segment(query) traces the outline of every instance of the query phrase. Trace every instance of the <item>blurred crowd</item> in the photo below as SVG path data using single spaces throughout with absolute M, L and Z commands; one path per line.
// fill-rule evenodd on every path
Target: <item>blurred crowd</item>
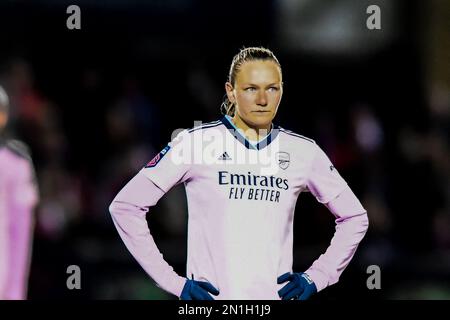
M 40 202 L 35 213 L 35 227 L 29 284 L 29 299 L 174 299 L 156 286 L 134 260 L 120 240 L 109 216 L 108 207 L 115 195 L 133 175 L 170 141 L 174 129 L 192 127 L 195 121 L 209 122 L 219 118 L 225 82 L 232 55 L 245 45 L 267 45 L 280 59 L 285 79 L 285 92 L 276 121 L 279 125 L 314 139 L 327 153 L 368 211 L 370 227 L 360 249 L 338 284 L 322 292 L 316 299 L 362 298 L 387 299 L 450 299 L 450 163 L 449 135 L 450 123 L 450 50 L 449 5 L 433 0 L 427 8 L 427 18 L 417 26 L 388 37 L 364 53 L 316 52 L 313 44 L 304 49 L 276 41 L 279 33 L 285 41 L 300 35 L 283 31 L 283 27 L 274 23 L 263 37 L 247 33 L 233 40 L 209 44 L 206 35 L 214 36 L 213 28 L 195 43 L 204 43 L 194 49 L 168 31 L 164 42 L 151 32 L 134 35 L 131 26 L 123 46 L 111 34 L 95 43 L 101 33 L 84 31 L 58 48 L 52 40 L 35 40 L 0 55 L 0 83 L 10 95 L 10 121 L 6 134 L 20 139 L 30 147 L 40 189 Z M 170 191 L 149 214 L 148 221 L 157 243 L 166 260 L 181 274 L 185 272 L 187 212 L 184 189 L 180 186 Z M 333 216 L 308 194 L 301 194 L 296 211 L 294 270 L 305 270 L 328 245 L 334 230 Z M 82 290 L 68 290 L 65 285 L 68 265 L 79 265 L 82 273 Z M 378 265 L 381 271 L 382 290 L 368 290 L 366 285 L 368 265 Z M 23 30 L 10 33 L 10 42 L 20 42 Z M 68 57 L 54 62 L 55 52 Z M 78 47 L 71 55 L 68 43 Z M 55 37 L 57 41 L 68 34 L 63 32 Z M 410 26 L 407 18 L 398 23 Z M 128 13 L 133 20 L 133 9 Z M 42 41 L 43 48 L 35 47 Z

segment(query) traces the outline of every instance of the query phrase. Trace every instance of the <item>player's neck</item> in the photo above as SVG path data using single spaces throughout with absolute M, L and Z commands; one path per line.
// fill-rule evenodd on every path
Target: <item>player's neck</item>
M 252 126 L 244 121 L 243 119 L 239 117 L 236 113 L 232 119 L 232 120 L 234 124 L 238 129 L 242 130 L 245 136 L 248 140 L 254 141 L 258 141 L 268 135 L 272 126 L 272 124 L 271 123 L 266 126 L 262 127 L 256 127 Z

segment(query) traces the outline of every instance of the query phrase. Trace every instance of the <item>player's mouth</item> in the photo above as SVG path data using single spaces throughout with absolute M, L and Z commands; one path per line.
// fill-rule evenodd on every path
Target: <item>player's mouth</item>
M 266 110 L 257 110 L 252 112 L 259 114 L 263 114 L 270 113 L 270 111 Z

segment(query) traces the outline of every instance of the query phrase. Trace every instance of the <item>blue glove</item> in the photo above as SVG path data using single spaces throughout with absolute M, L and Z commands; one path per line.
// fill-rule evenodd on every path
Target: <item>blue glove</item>
M 279 296 L 284 300 L 290 300 L 294 298 L 298 300 L 306 300 L 312 295 L 318 291 L 314 283 L 306 273 L 286 273 L 278 277 L 277 282 L 279 284 L 289 281 L 283 288 L 278 291 Z
M 214 300 L 210 293 L 216 296 L 219 294 L 219 290 L 218 290 L 208 282 L 199 281 L 187 279 L 180 296 L 180 300 Z

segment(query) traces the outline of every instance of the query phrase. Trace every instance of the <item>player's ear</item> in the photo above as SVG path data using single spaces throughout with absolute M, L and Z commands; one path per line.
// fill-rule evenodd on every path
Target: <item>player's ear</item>
M 8 115 L 4 112 L 0 111 L 0 131 L 5 127 L 8 119 Z
M 228 99 L 231 103 L 235 103 L 235 98 L 233 90 L 234 90 L 233 86 L 230 82 L 226 82 L 225 84 L 225 88 Z

